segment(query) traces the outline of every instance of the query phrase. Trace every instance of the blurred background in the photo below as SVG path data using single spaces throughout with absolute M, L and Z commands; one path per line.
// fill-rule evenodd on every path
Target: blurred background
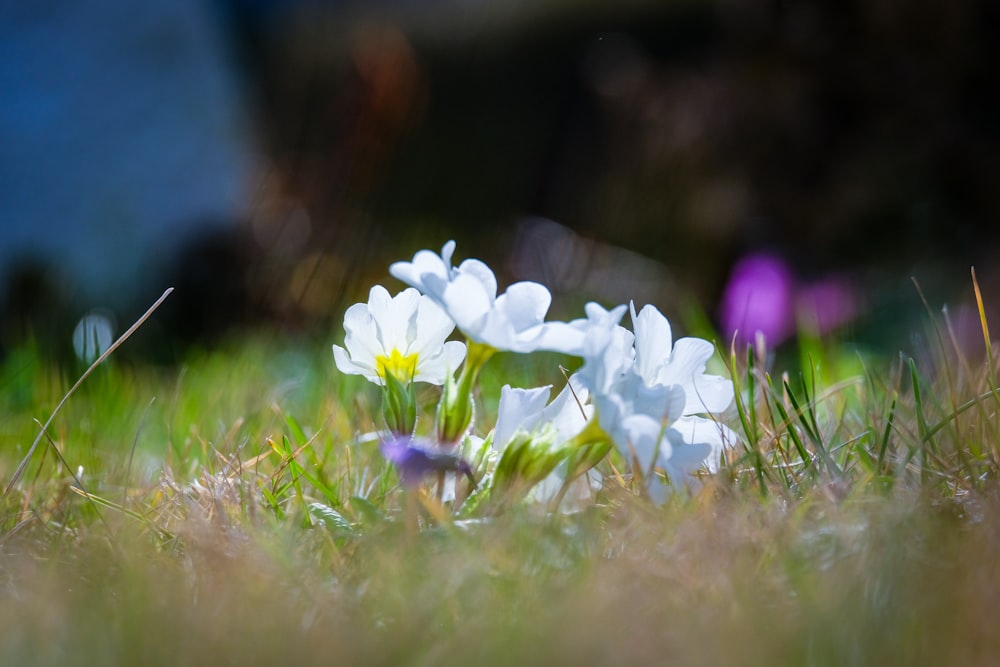
M 910 277 L 917 279 L 933 308 L 950 302 L 959 336 L 978 337 L 968 268 L 975 264 L 988 301 L 1000 302 L 997 219 L 1000 207 L 1000 91 L 996 79 L 1000 7 L 989 0 L 926 1 L 602 0 L 175 0 L 153 3 L 52 1 L 0 4 L 0 353 L 30 339 L 70 354 L 73 326 L 87 313 L 97 313 L 120 332 L 169 285 L 177 290 L 144 330 L 136 352 L 164 362 L 251 328 L 337 341 L 343 309 L 376 283 L 401 288 L 386 272 L 390 262 L 456 238 L 458 259 L 479 256 L 497 270 L 502 283 L 535 278 L 553 289 L 553 317 L 579 317 L 583 301 L 654 303 L 698 333 L 764 332 L 777 345 L 804 330 L 896 349 L 925 311 Z

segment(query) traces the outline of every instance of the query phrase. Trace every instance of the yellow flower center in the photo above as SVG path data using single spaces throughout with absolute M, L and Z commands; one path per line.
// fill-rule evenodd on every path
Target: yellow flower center
M 404 356 L 398 349 L 393 349 L 388 357 L 381 355 L 376 356 L 376 371 L 383 380 L 388 372 L 401 382 L 407 383 L 413 380 L 416 372 L 418 357 L 416 353 Z

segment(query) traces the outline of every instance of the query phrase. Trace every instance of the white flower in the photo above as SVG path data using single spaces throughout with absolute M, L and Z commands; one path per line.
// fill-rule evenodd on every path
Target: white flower
M 582 443 L 570 444 L 571 440 L 583 431 L 594 412 L 593 405 L 585 404 L 589 393 L 575 374 L 566 386 L 550 403 L 546 404 L 552 387 L 548 386 L 530 389 L 511 388 L 508 384 L 502 388 L 497 420 L 492 445 L 495 451 L 502 452 L 516 437 L 526 435 L 532 438 L 532 447 L 538 451 L 555 451 L 561 448 L 586 446 Z M 566 487 L 566 479 L 569 472 L 567 461 L 563 460 L 543 479 L 534 485 L 528 496 L 532 501 L 548 503 L 560 498 L 560 512 L 576 512 L 585 508 L 604 482 L 601 474 L 592 468 L 575 477 Z
M 673 343 L 670 323 L 653 305 L 647 305 L 637 315 L 634 304 L 629 304 L 635 335 L 635 369 L 647 385 L 676 385 L 682 387 L 685 393 L 685 402 L 682 414 L 713 413 L 724 411 L 732 402 L 734 394 L 732 381 L 722 377 L 705 374 L 706 363 L 714 353 L 714 346 L 706 340 L 695 338 L 682 338 Z
M 583 340 L 578 355 L 584 359 L 584 364 L 578 373 L 583 383 L 592 393 L 599 395 L 611 393 L 615 384 L 621 380 L 634 363 L 634 335 L 618 323 L 626 310 L 626 306 L 621 305 L 609 311 L 591 301 L 585 305 L 586 318 L 574 320 L 569 324 L 582 332 Z
M 622 428 L 631 454 L 639 461 L 649 497 L 655 504 L 662 504 L 672 489 L 682 486 L 693 487 L 699 483 L 693 473 L 703 468 L 714 475 L 718 470 L 718 465 L 723 449 L 734 446 L 737 441 L 736 435 L 727 427 L 712 420 L 700 417 L 681 417 L 665 428 L 662 423 L 645 415 L 634 414 L 625 419 Z M 666 473 L 671 486 L 665 485 L 655 473 L 658 468 Z
M 587 319 L 573 320 L 570 324 L 586 332 L 583 352 L 584 364 L 577 375 L 590 391 L 599 416 L 600 425 L 616 443 L 629 461 L 636 455 L 633 430 L 627 423 L 632 416 L 644 416 L 659 424 L 669 423 L 683 414 L 685 399 L 684 389 L 680 386 L 649 383 L 637 371 L 636 336 L 617 324 L 627 307 L 622 305 L 608 311 L 594 302 L 586 305 Z M 638 459 L 647 466 L 652 463 L 656 441 L 646 443 L 647 437 L 642 439 L 646 445 Z
M 504 385 L 501 390 L 499 405 L 492 446 L 494 450 L 501 451 L 510 443 L 518 432 L 533 433 L 538 427 L 542 420 L 542 412 L 550 396 L 551 385 L 529 389 L 514 388 L 509 385 Z
M 452 279 L 462 274 L 476 275 L 487 285 L 492 281 L 492 293 L 496 293 L 496 281 L 492 271 L 482 261 L 475 259 L 467 259 L 457 268 L 451 266 L 451 259 L 456 246 L 455 241 L 450 240 L 443 246 L 440 256 L 429 250 L 421 250 L 416 253 L 411 262 L 399 261 L 390 266 L 390 274 L 434 299 L 440 303 L 442 290 Z
M 700 481 L 693 475 L 696 471 L 704 469 L 713 474 L 717 473 L 721 455 L 724 449 L 734 447 L 738 441 L 736 434 L 726 426 L 713 420 L 700 417 L 681 417 L 668 428 L 661 443 L 656 465 L 665 471 L 674 488 L 683 485 L 694 488 Z M 658 478 L 647 480 L 650 498 L 658 504 L 663 502 L 670 489 L 664 488 Z
M 671 445 L 670 456 L 663 456 L 661 450 L 661 463 L 671 476 L 689 478 L 690 473 L 704 465 L 710 473 L 718 473 L 718 466 L 723 450 L 734 446 L 738 442 L 734 432 L 724 425 L 714 420 L 695 416 L 684 416 L 672 423 L 665 436 Z
M 370 291 L 368 303 L 353 304 L 346 312 L 344 319 L 346 349 L 334 344 L 333 351 L 337 367 L 342 373 L 362 375 L 372 382 L 383 385 L 387 372 L 404 384 L 414 381 L 426 382 L 439 385 L 456 370 L 465 357 L 465 345 L 458 341 L 445 342 L 454 329 L 454 322 L 430 298 L 420 295 L 416 289 L 409 288 L 392 298 L 384 287 L 376 285 Z
M 551 391 L 551 385 L 529 389 L 514 388 L 507 384 L 502 388 L 492 447 L 498 451 L 503 450 L 519 432 L 543 437 L 556 446 L 566 442 L 583 429 L 593 412 L 593 406 L 584 404 L 588 397 L 588 392 L 575 375 L 553 401 L 547 404 Z
M 586 332 L 583 352 L 584 364 L 578 374 L 589 389 L 601 429 L 606 431 L 626 459 L 639 466 L 654 501 L 666 492 L 654 471 L 661 468 L 675 485 L 693 483 L 692 473 L 702 467 L 716 473 L 723 448 L 736 442 L 736 435 L 723 425 L 695 415 L 726 410 L 733 398 L 733 385 L 729 379 L 705 374 L 706 363 L 714 352 L 713 344 L 697 338 L 684 338 L 673 342 L 669 321 L 653 306 L 647 306 L 639 313 L 630 305 L 634 334 L 617 324 L 624 311 L 624 305 L 609 311 L 595 304 L 587 304 L 587 319 L 572 321 L 572 325 Z
M 596 407 L 600 426 L 610 436 L 624 456 L 631 461 L 634 456 L 645 469 L 653 464 L 658 438 L 648 441 L 653 432 L 660 434 L 665 426 L 680 418 L 685 399 L 683 389 L 678 386 L 646 386 L 637 374 L 630 370 L 622 381 L 618 382 L 611 393 L 595 394 L 592 399 Z M 655 430 L 646 423 L 658 425 Z
M 577 355 L 583 343 L 583 332 L 563 322 L 543 322 L 551 302 L 551 296 L 547 288 L 536 282 L 526 281 L 513 284 L 501 295 L 497 296 L 497 281 L 492 269 L 477 259 L 465 259 L 458 268 L 450 265 L 456 242 L 450 241 L 443 246 L 440 256 L 428 250 L 417 251 L 411 262 L 395 262 L 390 267 L 391 275 L 419 290 L 440 305 L 469 339 L 496 349 L 525 353 L 542 349 Z

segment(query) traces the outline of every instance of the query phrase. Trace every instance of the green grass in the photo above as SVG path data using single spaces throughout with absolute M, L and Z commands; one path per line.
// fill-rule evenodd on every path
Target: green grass
M 15 473 L 46 420 L 83 370 L 58 369 L 29 347 L 13 352 L 0 369 L 0 482 L 9 489 L 0 506 L 0 665 L 398 664 L 994 664 L 1000 644 L 992 616 L 1000 596 L 999 397 L 991 349 L 959 350 L 943 320 L 928 324 L 928 345 L 912 358 L 881 359 L 830 342 L 801 341 L 802 361 L 788 371 L 765 367 L 766 350 L 727 354 L 740 397 L 728 420 L 745 441 L 697 493 L 676 495 L 663 507 L 651 507 L 603 463 L 606 482 L 595 507 L 574 515 L 549 515 L 522 505 L 495 516 L 456 520 L 434 502 L 432 489 L 422 501 L 403 493 L 374 443 L 356 439 L 376 427 L 379 394 L 362 379 L 337 374 L 327 345 L 313 348 L 256 340 L 211 353 L 192 354 L 179 370 L 122 364 L 113 356 L 86 379 L 57 415 L 19 476 Z M 484 371 L 479 424 L 492 423 L 500 384 L 560 383 L 559 357 L 500 355 Z M 420 514 L 419 529 L 406 519 L 412 510 Z

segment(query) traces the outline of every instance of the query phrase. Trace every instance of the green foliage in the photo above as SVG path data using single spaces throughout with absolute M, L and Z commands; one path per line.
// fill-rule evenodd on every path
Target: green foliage
M 776 369 L 763 345 L 729 354 L 737 396 L 729 421 L 742 439 L 723 459 L 719 474 L 657 509 L 637 495 L 603 441 L 550 451 L 526 437 L 514 438 L 486 481 L 491 441 L 466 438 L 461 449 L 480 485 L 439 502 L 435 482 L 405 493 L 370 433 L 382 425 L 377 389 L 333 372 L 328 354 L 250 341 L 231 351 L 194 355 L 177 371 L 106 362 L 90 375 L 43 433 L 40 429 L 74 381 L 30 349 L 12 351 L 0 367 L 0 476 L 8 490 L 0 503 L 0 664 L 88 664 L 321 663 L 405 664 L 538 662 L 732 664 L 992 663 L 1000 644 L 988 623 L 1000 584 L 993 564 L 1000 555 L 1000 427 L 992 352 L 948 345 L 947 325 L 932 324 L 931 343 L 893 361 L 856 353 L 836 342 L 809 341 L 796 369 Z M 570 479 L 596 464 L 606 481 L 595 505 L 574 515 L 519 501 L 534 483 L 562 464 Z M 506 363 L 525 385 L 544 383 L 552 368 L 537 369 L 533 379 L 515 355 L 498 355 L 489 374 L 503 379 Z M 478 405 L 480 423 L 492 423 L 496 405 Z

